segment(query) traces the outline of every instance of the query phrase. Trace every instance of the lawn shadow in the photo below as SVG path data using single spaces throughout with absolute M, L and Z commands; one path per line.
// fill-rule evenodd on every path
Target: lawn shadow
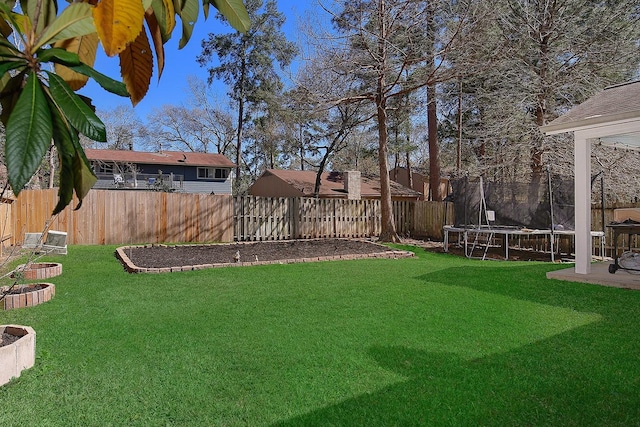
M 639 294 L 619 289 L 547 280 L 544 273 L 557 266 L 541 265 L 509 265 L 501 263 L 453 267 L 416 277 L 427 286 L 452 286 L 490 293 L 545 306 L 561 308 L 577 315 L 594 316 L 597 320 L 566 329 L 544 338 L 475 358 L 456 353 L 431 351 L 401 346 L 375 346 L 367 350 L 371 358 L 384 369 L 404 376 L 405 380 L 275 424 L 275 426 L 388 426 L 491 425 L 495 426 L 550 425 L 596 425 L 619 426 L 637 425 L 640 417 L 640 332 L 632 320 L 638 318 Z
M 399 346 L 370 348 L 369 355 L 384 368 L 405 376 L 407 380 L 272 425 L 281 427 L 300 426 L 436 426 L 489 425 L 493 426 L 526 425 L 590 425 L 625 426 L 635 424 L 640 417 L 640 398 L 635 385 L 639 377 L 630 378 L 627 384 L 617 384 L 613 390 L 607 376 L 609 372 L 594 372 L 595 366 L 584 366 L 576 371 L 572 352 L 558 351 L 557 346 L 563 341 L 554 337 L 541 343 L 537 343 L 509 352 L 476 359 L 465 359 L 455 354 L 423 351 Z

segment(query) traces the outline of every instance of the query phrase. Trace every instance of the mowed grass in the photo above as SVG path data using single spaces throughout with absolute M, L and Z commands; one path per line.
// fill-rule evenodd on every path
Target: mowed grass
M 640 292 L 546 280 L 545 272 L 562 266 L 541 263 L 483 262 L 416 250 L 417 258 L 397 260 L 367 260 L 217 269 L 159 275 L 125 273 L 113 255 L 114 247 L 73 247 L 67 256 L 49 258 L 63 263 L 63 275 L 55 278 L 56 296 L 52 301 L 36 307 L 0 313 L 0 324 L 14 323 L 32 326 L 37 332 L 37 365 L 0 389 L 0 426 L 288 426 L 523 425 L 626 426 L 640 424 Z

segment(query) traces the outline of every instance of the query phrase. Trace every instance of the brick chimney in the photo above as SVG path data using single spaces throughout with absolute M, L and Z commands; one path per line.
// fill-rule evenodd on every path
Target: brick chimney
M 344 181 L 344 189 L 347 194 L 347 199 L 352 200 L 361 200 L 361 171 L 347 171 L 343 173 Z

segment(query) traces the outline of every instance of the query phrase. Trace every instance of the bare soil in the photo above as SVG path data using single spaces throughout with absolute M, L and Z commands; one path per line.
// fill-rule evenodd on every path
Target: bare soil
M 19 339 L 20 337 L 5 332 L 4 331 L 0 337 L 0 347 L 6 346 L 11 344 Z
M 35 292 L 46 288 L 40 284 L 31 284 L 33 285 L 21 286 L 16 286 L 11 288 L 4 292 L 4 294 L 9 295 L 14 295 L 27 293 L 31 292 Z M 3 294 L 1 293 L 0 293 L 1 296 Z
M 156 268 L 210 264 L 263 261 L 272 261 L 330 256 L 337 256 L 380 253 L 393 251 L 393 249 L 375 243 L 358 240 L 336 239 L 320 239 L 316 240 L 271 241 L 231 244 L 207 245 L 182 245 L 172 246 L 156 245 L 126 249 L 126 254 L 137 267 L 146 268 Z

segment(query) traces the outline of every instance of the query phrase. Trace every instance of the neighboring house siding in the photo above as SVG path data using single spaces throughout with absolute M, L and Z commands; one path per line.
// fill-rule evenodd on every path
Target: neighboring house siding
M 155 164 L 136 164 L 136 172 L 146 177 L 138 180 L 136 189 L 141 190 L 149 189 L 153 190 L 157 188 L 147 183 L 147 176 L 157 176 L 160 172 L 165 176 L 172 174 L 174 175 L 174 182 L 173 187 L 175 191 L 190 193 L 201 193 L 232 194 L 232 182 L 230 169 L 226 168 L 219 168 L 229 170 L 229 178 L 225 179 L 197 179 L 197 166 L 182 166 Z M 106 179 L 102 176 L 92 188 L 101 189 L 113 189 L 118 187 L 112 178 Z M 128 178 L 126 185 L 120 186 L 130 189 L 133 185 Z M 124 172 L 127 177 L 131 176 L 128 170 Z M 182 178 L 182 186 L 179 185 Z
M 224 181 L 205 181 L 207 180 L 189 181 L 185 180 L 183 184 L 183 188 L 182 192 L 189 193 L 203 193 L 226 194 L 230 194 L 232 191 L 232 184 L 231 179 L 228 179 Z

